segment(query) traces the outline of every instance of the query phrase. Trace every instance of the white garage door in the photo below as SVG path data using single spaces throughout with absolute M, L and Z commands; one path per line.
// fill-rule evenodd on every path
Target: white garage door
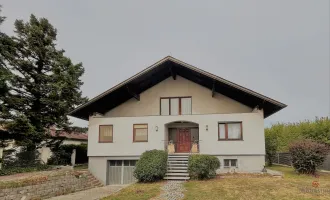
M 136 160 L 113 160 L 109 161 L 108 183 L 111 185 L 126 184 L 132 183 L 136 181 L 135 177 L 133 175 L 134 170 L 136 162 Z

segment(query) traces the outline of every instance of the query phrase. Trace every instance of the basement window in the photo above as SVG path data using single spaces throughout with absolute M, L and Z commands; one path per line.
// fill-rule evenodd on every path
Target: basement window
M 237 159 L 224 159 L 224 166 L 225 168 L 234 167 L 238 167 L 237 162 L 238 164 Z

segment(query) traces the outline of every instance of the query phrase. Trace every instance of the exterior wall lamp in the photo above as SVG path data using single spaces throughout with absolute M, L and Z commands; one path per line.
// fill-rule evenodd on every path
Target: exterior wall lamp
M 158 126 L 155 126 L 156 133 L 158 130 Z
M 206 125 L 206 131 L 208 131 L 208 125 Z

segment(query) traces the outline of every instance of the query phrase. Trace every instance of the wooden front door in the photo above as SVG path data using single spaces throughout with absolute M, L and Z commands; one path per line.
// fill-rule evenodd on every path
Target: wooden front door
M 185 153 L 190 152 L 191 146 L 191 134 L 190 129 L 186 128 L 180 128 L 177 130 L 176 139 L 176 152 L 181 153 Z

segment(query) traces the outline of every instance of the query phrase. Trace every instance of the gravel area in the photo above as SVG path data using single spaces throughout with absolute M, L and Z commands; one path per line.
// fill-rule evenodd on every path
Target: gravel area
M 163 186 L 161 187 L 162 191 L 160 195 L 156 200 L 179 200 L 183 198 L 184 196 L 183 192 L 185 191 L 185 190 L 182 183 L 184 182 L 182 181 L 167 181 L 167 183 Z

